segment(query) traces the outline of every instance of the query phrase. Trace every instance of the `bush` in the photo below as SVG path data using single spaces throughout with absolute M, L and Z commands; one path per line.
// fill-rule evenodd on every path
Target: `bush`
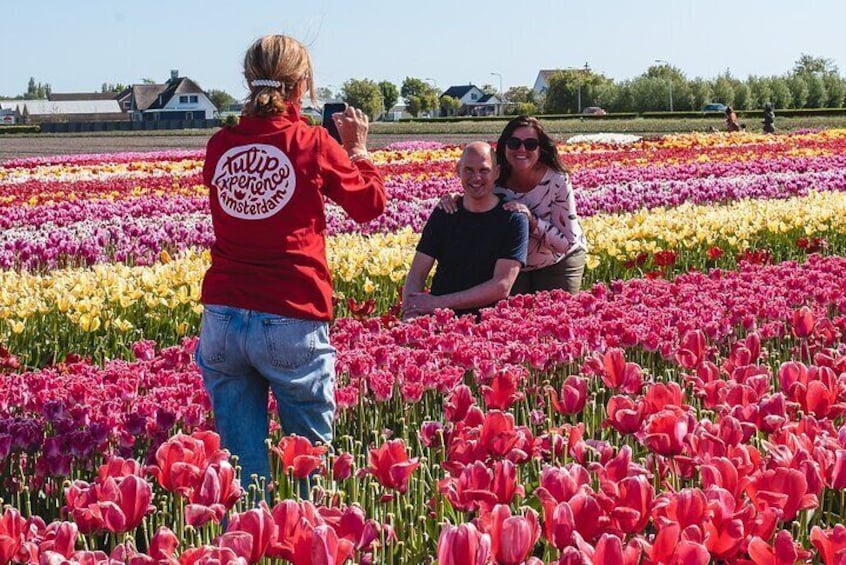
M 41 130 L 40 126 L 36 125 L 0 125 L 0 134 L 32 133 L 39 133 Z

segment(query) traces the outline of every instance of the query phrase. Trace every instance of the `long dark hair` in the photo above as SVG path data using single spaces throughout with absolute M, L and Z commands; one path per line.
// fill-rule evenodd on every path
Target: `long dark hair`
M 503 130 L 496 144 L 496 154 L 497 162 L 500 168 L 500 174 L 496 182 L 500 186 L 504 186 L 511 174 L 511 168 L 506 159 L 506 141 L 512 136 L 516 129 L 523 127 L 529 127 L 534 129 L 538 137 L 540 154 L 538 160 L 554 171 L 561 173 L 567 173 L 566 169 L 560 160 L 555 143 L 552 139 L 544 130 L 539 120 L 533 117 L 525 115 L 520 115 L 510 120 Z

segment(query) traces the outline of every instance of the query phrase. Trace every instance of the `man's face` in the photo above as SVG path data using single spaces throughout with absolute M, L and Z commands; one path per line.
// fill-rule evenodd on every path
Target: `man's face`
M 458 163 L 458 173 L 465 195 L 473 199 L 482 200 L 491 194 L 498 174 L 498 170 L 491 151 L 477 151 L 471 150 L 466 152 Z

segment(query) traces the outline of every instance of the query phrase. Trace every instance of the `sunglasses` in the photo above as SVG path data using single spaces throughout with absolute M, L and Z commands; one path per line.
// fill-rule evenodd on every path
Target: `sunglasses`
M 511 137 L 506 140 L 505 144 L 508 148 L 512 150 L 518 150 L 522 146 L 528 151 L 532 151 L 536 150 L 539 146 L 539 140 L 536 138 L 529 138 L 523 139 L 516 137 Z

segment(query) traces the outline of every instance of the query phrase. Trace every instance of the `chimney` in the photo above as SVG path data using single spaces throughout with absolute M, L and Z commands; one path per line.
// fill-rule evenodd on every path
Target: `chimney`
M 179 78 L 179 74 L 177 69 L 174 69 L 170 71 L 171 79 L 171 81 L 174 81 L 178 79 Z

